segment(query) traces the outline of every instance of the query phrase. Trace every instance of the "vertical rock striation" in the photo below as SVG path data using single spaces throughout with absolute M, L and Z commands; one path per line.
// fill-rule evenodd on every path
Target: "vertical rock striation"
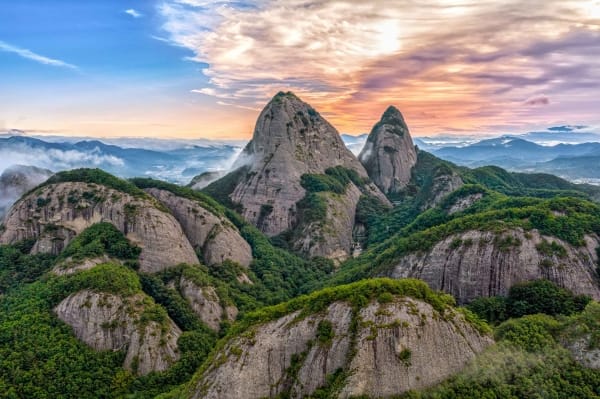
M 411 178 L 411 171 L 417 160 L 417 153 L 407 126 L 401 113 L 396 107 L 390 106 L 383 114 L 380 121 L 374 126 L 368 137 L 364 147 L 359 155 L 359 159 L 367 171 L 369 176 L 381 191 L 387 194 L 395 193 L 403 189 L 409 182 Z

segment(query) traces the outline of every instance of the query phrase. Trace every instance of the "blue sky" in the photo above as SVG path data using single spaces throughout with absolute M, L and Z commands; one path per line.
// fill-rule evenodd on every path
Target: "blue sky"
M 248 138 L 260 108 L 279 90 L 293 90 L 325 115 L 342 133 L 366 133 L 390 103 L 403 112 L 416 136 L 454 133 L 487 134 L 518 132 L 565 124 L 600 125 L 600 0 L 510 0 L 496 1 L 462 0 L 397 0 L 347 0 L 327 1 L 295 0 L 256 0 L 243 2 L 226 0 L 5 0 L 0 3 L 0 88 L 4 100 L 0 112 L 0 130 L 14 129 L 70 135 Z
M 187 77 L 198 79 L 203 75 L 194 76 L 191 72 L 198 69 L 198 65 L 182 62 L 183 57 L 191 55 L 189 50 L 173 46 L 152 37 L 161 38 L 160 20 L 153 2 L 148 1 L 88 0 L 83 1 L 63 0 L 29 0 L 5 2 L 1 7 L 3 17 L 0 26 L 0 37 L 4 42 L 75 65 L 82 74 L 113 77 L 126 79 Z M 49 78 L 72 79 L 73 71 L 59 68 L 52 69 L 6 53 L 2 53 L 1 72 L 20 82 L 34 78 L 42 80 Z M 137 19 L 124 11 L 133 10 L 139 14 Z
M 200 131 L 180 124 L 180 120 L 188 117 L 175 111 L 188 103 L 196 103 L 198 112 L 202 114 L 202 97 L 190 92 L 194 87 L 206 85 L 208 79 L 200 71 L 206 64 L 185 60 L 194 53 L 163 39 L 162 20 L 155 1 L 82 0 L 29 0 L 25 1 L 4 1 L 0 6 L 3 21 L 0 28 L 0 79 L 0 88 L 10 103 L 0 113 L 0 129 L 15 128 L 53 133 L 107 135 L 170 135 L 174 136 L 201 135 Z M 49 60 L 33 59 L 22 53 L 29 52 Z M 147 119 L 149 123 L 136 123 L 143 119 Z

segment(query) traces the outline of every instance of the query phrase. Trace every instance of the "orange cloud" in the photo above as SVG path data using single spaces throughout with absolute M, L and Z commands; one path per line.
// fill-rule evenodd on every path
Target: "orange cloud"
M 394 104 L 400 108 L 416 134 L 429 134 L 456 130 L 491 131 L 501 126 L 509 129 L 536 123 L 599 117 L 595 112 L 600 86 L 600 19 L 598 1 L 548 0 L 485 2 L 470 0 L 386 1 L 341 0 L 333 2 L 315 2 L 303 0 L 263 0 L 244 5 L 238 2 L 187 0 L 169 0 L 159 6 L 165 22 L 163 27 L 172 43 L 193 50 L 195 61 L 209 64 L 203 73 L 211 79 L 207 87 L 194 88 L 197 92 L 214 98 L 214 102 L 231 107 L 231 113 L 261 108 L 271 95 L 280 90 L 293 90 L 331 120 L 341 132 L 367 132 L 387 105 Z M 558 99 L 542 107 L 523 107 L 524 103 L 541 95 Z

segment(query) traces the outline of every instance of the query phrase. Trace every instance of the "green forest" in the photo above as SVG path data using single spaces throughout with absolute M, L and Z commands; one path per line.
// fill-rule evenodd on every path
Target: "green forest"
M 234 225 L 251 247 L 253 260 L 247 269 L 230 260 L 214 266 L 184 264 L 153 274 L 138 271 L 138 260 L 143 249 L 128 239 L 111 223 L 95 223 L 77 235 L 59 255 L 31 254 L 35 239 L 0 246 L 0 398 L 132 398 L 177 397 L 186 383 L 210 364 L 218 348 L 250 327 L 297 311 L 303 314 L 321 313 L 330 302 L 343 301 L 359 308 L 372 301 L 386 302 L 392 295 L 412 297 L 424 301 L 440 312 L 457 304 L 450 295 L 434 291 L 421 281 L 410 279 L 393 280 L 378 277 L 406 253 L 427 250 L 448 236 L 474 229 L 500 233 L 511 228 L 539 231 L 576 247 L 584 245 L 585 235 L 600 234 L 600 206 L 595 202 L 597 190 L 548 176 L 509 173 L 498 168 L 463 169 L 422 152 L 406 190 L 395 196 L 396 206 L 389 209 L 365 194 L 359 202 L 356 219 L 366 226 L 363 254 L 337 265 L 325 258 L 306 259 L 290 251 L 280 236 L 270 239 L 236 213 L 236 205 L 214 194 L 215 185 L 201 192 L 152 179 L 122 180 L 99 170 L 79 170 L 58 173 L 41 187 L 73 181 L 106 186 L 131 196 L 157 202 L 142 190 L 156 187 L 192 201 Z M 562 343 L 584 336 L 590 337 L 589 349 L 600 348 L 600 305 L 588 296 L 577 295 L 544 279 L 514 285 L 505 295 L 477 299 L 458 309 L 481 331 L 493 334 L 496 342 L 463 371 L 439 385 L 423 391 L 409 391 L 398 398 L 600 398 L 600 372 L 576 363 Z M 76 338 L 69 326 L 57 318 L 53 309 L 66 297 L 82 290 L 115 294 L 126 298 L 143 294 L 147 299 L 141 320 L 165 323 L 170 319 L 183 331 L 178 341 L 179 359 L 166 371 L 139 376 L 123 367 L 124 351 L 94 351 Z M 318 220 L 324 211 L 322 192 L 344 193 L 348 184 L 362 186 L 369 183 L 348 169 L 332 167 L 323 174 L 304 174 L 301 181 L 307 196 L 301 201 L 307 217 Z M 222 320 L 217 332 L 199 318 L 175 282 L 185 279 L 200 287 L 212 287 L 222 307 L 234 306 L 240 311 L 235 322 Z M 435 175 L 455 172 L 467 183 L 447 196 L 435 207 L 424 209 Z M 328 385 L 316 391 L 313 398 L 334 398 L 343 375 L 335 374 Z M 557 243 L 544 241 L 537 247 L 540 252 L 560 258 L 566 250 Z M 99 258 L 106 260 L 90 269 L 58 274 L 52 270 L 65 270 L 84 261 Z M 471 206 L 457 212 L 448 212 L 458 199 L 474 195 L 480 199 Z M 319 340 L 329 340 L 331 325 L 319 325 Z M 498 247 L 516 245 L 508 241 Z M 242 277 L 249 279 L 253 284 L 243 283 Z M 226 177 L 220 184 L 229 184 Z

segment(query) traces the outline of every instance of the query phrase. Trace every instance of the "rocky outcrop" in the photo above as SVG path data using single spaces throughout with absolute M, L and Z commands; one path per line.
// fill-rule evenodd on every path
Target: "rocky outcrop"
M 233 305 L 224 305 L 213 286 L 201 286 L 197 285 L 192 281 L 181 277 L 179 284 L 179 289 L 184 298 L 186 298 L 194 311 L 198 316 L 207 326 L 216 331 L 220 330 L 220 325 L 222 321 L 228 321 L 233 322 L 236 318 L 239 310 Z
M 181 263 L 197 264 L 198 260 L 193 248 L 184 234 L 177 220 L 170 214 L 157 208 L 156 204 L 150 198 L 135 196 L 100 185 L 77 182 L 66 182 L 45 186 L 21 199 L 11 208 L 4 221 L 4 230 L 0 236 L 0 243 L 9 244 L 26 239 L 37 239 L 33 249 L 34 253 L 43 252 L 56 254 L 66 247 L 72 238 L 93 224 L 100 222 L 109 222 L 122 232 L 131 242 L 139 246 L 142 250 L 139 260 L 141 272 L 156 272 Z
M 547 279 L 578 294 L 585 294 L 600 300 L 600 286 L 596 272 L 597 262 L 596 248 L 600 245 L 598 237 L 586 236 L 586 246 L 576 247 L 557 238 L 543 236 L 536 230 L 526 232 L 521 229 L 513 229 L 499 233 L 473 230 L 450 236 L 439 242 L 426 252 L 409 254 L 401 258 L 385 275 L 397 278 L 412 277 L 426 281 L 433 289 L 442 290 L 453 295 L 459 303 L 466 303 L 476 298 L 507 294 L 509 288 L 516 283 L 539 279 Z
M 475 193 L 463 197 L 457 198 L 457 200 L 452 204 L 448 210 L 448 214 L 452 214 L 456 213 L 461 212 L 469 208 L 483 197 L 483 193 Z
M 100 264 L 112 263 L 113 264 L 122 264 L 118 259 L 111 258 L 106 255 L 104 255 L 100 257 L 91 258 L 87 258 L 80 261 L 75 261 L 71 258 L 68 258 L 58 264 L 52 268 L 52 273 L 56 275 L 62 276 L 69 275 L 73 274 L 79 271 L 89 270 Z
M 327 223 L 307 223 L 301 216 L 298 204 L 307 194 L 301 183 L 301 177 L 306 174 L 323 175 L 327 169 L 339 166 L 353 171 L 362 179 L 368 179 L 367 173 L 356 157 L 347 149 L 335 128 L 316 111 L 293 94 L 289 92 L 277 94 L 262 111 L 256 124 L 253 137 L 234 164 L 235 171 L 214 183 L 207 189 L 218 188 L 218 192 L 228 191 L 231 202 L 238 207 L 243 217 L 269 236 L 292 232 L 299 238 L 292 243 L 292 247 L 299 249 L 307 256 L 321 256 L 343 260 L 350 255 L 353 225 L 356 208 L 355 190 L 351 188 L 344 194 L 340 194 L 336 197 L 330 196 L 327 200 Z M 389 205 L 389 201 L 373 183 L 361 185 L 362 193 L 378 197 L 382 203 Z
M 201 206 L 195 201 L 175 195 L 169 191 L 155 188 L 145 190 L 169 209 L 180 224 L 190 242 L 202 255 L 204 262 L 208 265 L 220 264 L 227 259 L 238 263 L 243 266 L 248 267 L 252 260 L 252 251 L 250 246 L 241 236 L 237 228 L 223 216 L 215 215 Z
M 187 186 L 195 190 L 199 190 L 207 186 L 211 183 L 222 177 L 228 173 L 225 171 L 208 171 L 194 177 Z
M 437 173 L 432 179 L 431 187 L 429 189 L 429 195 L 421 206 L 421 210 L 425 210 L 434 207 L 441 203 L 444 198 L 451 193 L 464 185 L 462 178 L 454 171 L 447 171 L 444 173 Z
M 300 183 L 302 174 L 323 174 L 327 168 L 339 166 L 354 170 L 362 177 L 366 178 L 367 174 L 363 167 L 353 154 L 347 149 L 335 128 L 310 106 L 291 93 L 279 93 L 269 103 L 261 113 L 256 124 L 253 137 L 235 163 L 234 168 L 246 167 L 246 171 L 240 177 L 230 195 L 231 201 L 240 205 L 244 218 L 261 229 L 266 235 L 272 236 L 294 228 L 298 224 L 296 203 L 304 197 L 305 192 Z M 375 188 L 368 186 L 370 192 L 387 202 L 384 196 Z
M 254 327 L 228 342 L 216 355 L 213 362 L 190 390 L 192 398 L 236 399 L 269 398 L 287 395 L 292 398 L 301 398 L 311 394 L 318 388 L 325 385 L 328 377 L 338 370 L 344 370 L 345 380 L 337 396 L 341 398 L 360 396 L 385 397 L 433 385 L 458 372 L 477 354 L 492 342 L 491 338 L 481 334 L 458 313 L 449 310 L 443 316 L 426 303 L 409 298 L 397 297 L 386 304 L 371 302 L 356 314 L 350 305 L 344 302 L 333 302 L 323 312 L 304 317 L 298 311 L 273 321 Z
M 48 179 L 53 174 L 50 170 L 39 168 L 34 166 L 20 165 L 13 165 L 4 170 L 0 176 L 0 223 L 3 218 L 10 207 L 25 193 Z
M 154 321 L 142 321 L 141 317 L 150 299 L 141 294 L 125 298 L 117 295 L 84 290 L 71 295 L 58 304 L 54 310 L 60 320 L 71 326 L 76 337 L 95 350 L 122 350 L 126 351 L 124 367 L 140 375 L 144 375 L 150 372 L 166 370 L 171 364 L 179 358 L 177 343 L 181 330 L 169 319 L 161 323 Z
M 417 160 L 417 153 L 407 126 L 401 113 L 391 105 L 384 113 L 381 119 L 373 128 L 359 156 L 359 160 L 363 165 L 372 181 L 386 194 L 395 193 L 405 188 L 411 178 L 411 171 Z
M 325 193 L 320 193 L 325 199 L 327 203 L 327 215 L 325 220 L 316 221 L 302 226 L 297 234 L 299 236 L 293 240 L 294 249 L 311 257 L 318 256 L 324 256 L 338 262 L 346 260 L 352 252 L 354 241 L 352 232 L 355 224 L 355 215 L 357 206 L 362 192 L 351 182 L 346 189 L 345 194 Z
M 588 303 L 583 312 L 572 316 L 566 320 L 566 325 L 563 331 L 558 336 L 559 342 L 569 350 L 575 361 L 585 367 L 600 370 L 600 342 L 598 333 L 600 330 L 600 303 L 593 301 Z
M 600 348 L 590 345 L 592 340 L 591 334 L 586 334 L 586 335 L 566 344 L 566 348 L 570 351 L 573 357 L 577 362 L 585 367 L 596 369 L 600 369 Z
M 360 311 L 359 315 L 363 325 L 359 330 L 357 337 L 358 346 L 356 354 L 349 366 L 350 376 L 340 394 L 339 398 L 347 398 L 365 395 L 369 397 L 387 397 L 410 390 L 418 390 L 437 384 L 465 367 L 470 360 L 493 342 L 489 337 L 480 335 L 459 313 L 442 318 L 429 304 L 408 298 L 399 303 L 387 305 L 371 304 Z

